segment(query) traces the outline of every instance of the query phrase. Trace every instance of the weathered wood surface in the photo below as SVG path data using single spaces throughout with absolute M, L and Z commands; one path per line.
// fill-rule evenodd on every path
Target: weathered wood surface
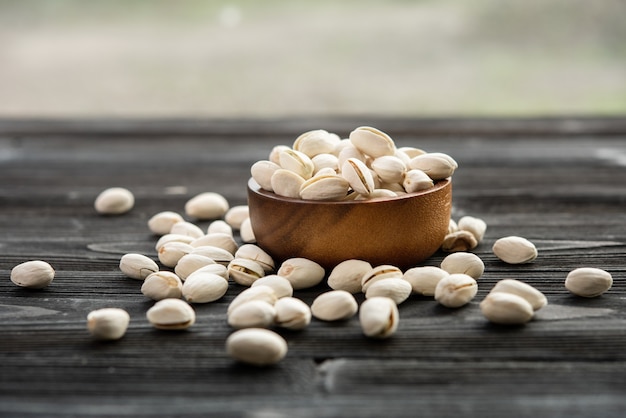
M 427 120 L 351 119 L 261 122 L 209 121 L 170 122 L 128 121 L 0 121 L 0 416 L 47 416 L 251 416 L 256 417 L 403 416 L 548 416 L 553 417 L 622 416 L 626 405 L 626 126 L 624 119 L 550 119 L 511 121 Z M 453 155 L 461 166 L 454 176 L 454 218 L 467 214 L 483 218 L 489 226 L 484 242 L 475 251 L 487 265 L 474 303 L 455 311 L 438 306 L 431 298 L 415 296 L 400 306 L 401 324 L 396 336 L 384 342 L 363 338 L 356 317 L 340 325 L 315 321 L 303 332 L 281 332 L 289 342 L 288 358 L 273 368 L 262 369 L 240 366 L 227 357 L 222 346 L 231 331 L 225 321 L 226 306 L 241 288 L 233 284 L 222 301 L 196 306 L 198 321 L 189 331 L 173 333 L 154 330 L 144 317 L 151 304 L 139 292 L 140 282 L 124 277 L 117 267 L 120 256 L 127 252 L 142 252 L 156 258 L 146 220 L 160 210 L 182 211 L 185 200 L 198 193 L 211 190 L 223 194 L 233 205 L 246 204 L 245 187 L 251 163 L 266 156 L 273 145 L 290 142 L 303 130 L 328 127 L 343 136 L 364 122 L 385 129 L 401 145 L 412 145 Z M 527 327 L 507 328 L 490 325 L 481 315 L 477 304 L 501 278 L 519 278 L 545 292 L 550 302 Z M 93 309 L 114 306 L 124 308 L 132 315 L 128 334 L 116 343 L 93 342 L 86 330 L 86 314 Z M 604 268 L 614 275 L 613 289 L 595 300 L 573 297 L 562 285 L 569 270 L 584 266 Z M 15 287 L 8 279 L 12 266 L 30 259 L 45 259 L 58 270 L 52 286 L 35 292 Z M 530 265 L 510 266 L 498 261 L 489 250 L 496 238 L 515 234 L 533 240 L 541 256 Z M 94 197 L 106 187 L 127 186 L 136 195 L 136 206 L 128 215 L 102 218 L 93 211 Z M 296 294 L 309 303 L 325 285 Z M 436 254 L 424 265 L 438 265 L 445 254 Z

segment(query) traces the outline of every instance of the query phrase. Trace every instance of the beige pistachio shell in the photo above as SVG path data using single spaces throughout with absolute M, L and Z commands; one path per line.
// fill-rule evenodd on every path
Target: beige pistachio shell
M 187 235 L 177 234 L 173 234 L 169 233 L 160 237 L 155 245 L 155 250 L 158 252 L 163 245 L 169 242 L 181 242 L 186 244 L 190 244 L 195 238 Z
M 301 152 L 311 158 L 317 155 L 327 153 L 331 153 L 334 149 L 339 140 L 336 136 L 331 134 L 325 130 L 320 129 L 306 132 L 300 135 L 295 141 L 293 145 L 293 149 Z
M 312 315 L 318 319 L 325 321 L 337 321 L 349 319 L 357 313 L 358 309 L 358 305 L 353 295 L 347 291 L 339 290 L 332 290 L 321 294 L 315 298 L 311 306 Z
M 251 260 L 261 265 L 265 273 L 269 273 L 275 270 L 275 263 L 271 256 L 268 253 L 258 246 L 254 244 L 244 244 L 239 247 L 235 254 L 235 258 L 243 258 Z
M 435 299 L 441 304 L 450 308 L 457 308 L 467 304 L 476 296 L 478 286 L 475 279 L 465 274 L 452 274 L 443 278 L 439 281 L 435 290 Z
M 158 252 L 158 256 L 159 260 L 164 266 L 171 267 L 175 267 L 179 260 L 186 254 L 190 253 L 195 249 L 192 246 L 183 242 L 176 241 L 172 241 L 166 243 L 159 248 Z
M 222 264 L 209 264 L 196 270 L 187 277 L 187 281 L 192 277 L 197 274 L 204 273 L 210 273 L 215 274 L 223 278 L 228 283 L 229 277 L 227 267 Z
M 388 338 L 396 332 L 399 322 L 399 312 L 396 304 L 392 299 L 385 297 L 378 296 L 366 299 L 360 306 L 359 317 L 361 328 L 365 336 L 373 338 Z
M 348 181 L 353 190 L 359 194 L 367 196 L 376 188 L 372 174 L 368 167 L 364 163 L 357 159 L 353 158 L 348 158 L 341 167 L 341 176 Z
M 182 257 L 180 259 L 176 265 L 174 271 L 179 278 L 184 281 L 193 273 L 199 269 L 207 265 L 216 264 L 216 262 L 212 258 L 199 254 L 194 254 L 193 252 L 189 254 L 186 254 Z
M 245 286 L 250 286 L 252 283 L 260 278 L 265 276 L 265 272 L 262 266 L 253 260 L 241 258 L 234 258 L 228 265 L 228 269 L 229 277 L 238 284 Z
M 229 314 L 238 306 L 249 301 L 254 300 L 261 300 L 266 302 L 272 305 L 274 305 L 278 299 L 274 290 L 274 289 L 268 286 L 260 286 L 251 287 L 246 289 L 241 292 L 232 300 L 227 309 L 227 314 Z
M 429 189 L 434 187 L 434 182 L 427 174 L 420 170 L 413 169 L 406 172 L 404 179 L 402 184 L 407 193 L 412 193 L 420 191 Z
M 173 225 L 173 224 L 184 221 L 183 217 L 179 213 L 171 211 L 163 211 L 153 215 L 147 222 L 150 231 L 156 235 L 162 236 L 169 233 Z
M 275 292 L 277 298 L 291 297 L 293 294 L 293 288 L 290 282 L 286 279 L 280 276 L 276 275 L 268 275 L 258 279 L 251 284 L 251 287 L 260 286 L 267 286 L 272 288 Z
M 182 297 L 182 280 L 174 273 L 167 271 L 158 271 L 151 274 L 146 278 L 142 284 L 141 291 L 144 296 L 156 301 L 169 298 L 178 298 Z
M 239 205 L 231 207 L 224 216 L 224 220 L 233 228 L 237 230 L 241 228 L 241 223 L 247 218 L 249 217 L 249 209 L 247 205 Z
M 450 274 L 460 273 L 469 275 L 475 279 L 479 279 L 483 274 L 485 267 L 483 261 L 475 254 L 467 252 L 455 252 L 445 257 L 442 261 L 440 267 Z
M 413 292 L 419 294 L 426 296 L 434 296 L 436 287 L 441 279 L 449 275 L 449 273 L 439 267 L 429 266 L 423 266 L 421 267 L 416 267 L 409 269 L 404 273 L 403 278 L 405 280 L 411 284 Z
M 216 263 L 221 264 L 227 266 L 234 258 L 233 254 L 228 250 L 216 246 L 208 245 L 203 245 L 201 246 L 193 247 L 191 254 L 199 255 L 210 258 Z
M 280 169 L 275 171 L 271 179 L 272 189 L 276 194 L 284 197 L 295 198 L 300 198 L 300 191 L 302 186 L 305 181 L 300 175 L 292 171 L 285 169 Z
M 254 163 L 251 167 L 251 175 L 253 179 L 257 182 L 262 189 L 269 191 L 273 191 L 271 180 L 274 173 L 282 167 L 276 162 L 262 160 Z
M 229 336 L 226 341 L 226 352 L 235 360 L 252 365 L 259 366 L 268 366 L 279 362 L 286 356 L 288 349 L 286 341 L 278 334 L 270 330 L 259 328 L 247 328 L 236 331 Z
M 609 290 L 613 284 L 613 280 L 611 274 L 604 270 L 598 268 L 582 267 L 571 271 L 567 276 L 565 282 L 565 286 L 569 291 L 578 296 L 591 298 L 599 296 Z
M 403 182 L 405 174 L 407 170 L 406 164 L 399 158 L 395 156 L 389 156 L 385 155 L 377 158 L 372 161 L 371 166 L 381 180 L 381 181 L 389 183 L 399 183 Z
M 393 300 L 395 304 L 400 304 L 409 298 L 412 292 L 412 287 L 410 283 L 402 278 L 390 278 L 377 281 L 371 284 L 366 291 L 365 296 L 368 299 L 375 297 L 387 297 Z
M 273 325 L 276 314 L 274 306 L 267 302 L 260 300 L 253 300 L 242 304 L 233 309 L 228 315 L 227 321 L 230 326 L 237 329 L 248 328 L 267 328 Z
M 241 226 L 240 233 L 241 240 L 245 243 L 255 243 L 256 239 L 250 218 L 249 218 L 245 220 L 244 220 Z
M 451 177 L 458 165 L 451 157 L 446 154 L 440 153 L 426 153 L 412 158 L 409 164 L 409 169 L 417 169 L 423 171 L 432 179 L 436 181 Z
M 303 329 L 309 325 L 312 316 L 310 307 L 300 299 L 292 297 L 284 297 L 277 300 L 274 306 L 276 313 L 275 320 L 275 324 L 280 327 L 292 330 L 299 330 Z
M 200 237 L 204 235 L 204 233 L 202 229 L 196 225 L 190 222 L 185 221 L 181 221 L 173 224 L 169 232 L 171 234 L 182 235 L 186 235 L 191 237 L 196 238 Z
M 157 302 L 147 311 L 146 316 L 149 322 L 156 328 L 167 330 L 180 330 L 188 328 L 195 323 L 196 315 L 192 307 L 186 302 L 180 299 L 167 298 Z
M 402 278 L 403 274 L 401 270 L 397 267 L 390 265 L 381 265 L 373 268 L 364 274 L 361 280 L 362 291 L 366 292 L 369 286 L 377 281 L 390 278 Z
M 298 290 L 312 287 L 320 283 L 325 276 L 325 270 L 317 263 L 311 260 L 304 258 L 296 257 L 284 261 L 277 272 L 278 275 L 287 279 L 291 284 L 294 290 Z
M 490 293 L 501 292 L 515 294 L 527 300 L 531 305 L 535 311 L 540 309 L 548 303 L 546 296 L 536 288 L 528 284 L 518 280 L 512 279 L 504 279 L 497 282 L 490 292 Z
M 215 220 L 210 223 L 207 229 L 207 234 L 221 233 L 233 236 L 233 229 L 229 224 L 222 220 Z
M 217 247 L 227 251 L 234 255 L 238 248 L 238 245 L 232 234 L 224 233 L 209 233 L 193 240 L 190 245 L 194 247 L 208 246 Z
M 124 336 L 128 327 L 130 320 L 130 316 L 127 311 L 119 308 L 102 308 L 90 312 L 87 316 L 87 328 L 93 337 L 100 340 L 118 340 Z
M 320 154 L 313 157 L 312 161 L 314 164 L 314 173 L 316 174 L 325 169 L 329 169 L 336 173 L 339 170 L 338 159 L 335 155 L 331 154 Z
M 460 252 L 458 251 L 466 252 L 475 248 L 478 246 L 478 242 L 475 237 L 470 231 L 459 230 L 448 234 L 444 237 L 444 241 L 442 242 L 441 249 L 445 252 Z
M 372 266 L 369 262 L 361 260 L 351 259 L 342 262 L 333 268 L 333 269 L 328 277 L 328 286 L 335 290 L 344 290 L 353 294 L 361 292 L 362 288 L 361 280 L 366 273 L 372 270 Z
M 486 222 L 482 219 L 470 216 L 464 216 L 458 220 L 457 225 L 458 229 L 467 231 L 472 233 L 476 237 L 477 242 L 481 242 L 485 234 L 487 227 Z
M 487 295 L 480 304 L 480 309 L 484 316 L 491 322 L 504 325 L 521 325 L 526 323 L 532 319 L 534 314 L 533 308 L 529 302 L 522 297 L 512 293 L 500 292 L 494 292 Z
M 373 158 L 377 158 L 382 156 L 395 154 L 395 144 L 389 135 L 375 128 L 366 126 L 362 126 L 357 128 L 350 133 L 349 138 L 353 145 L 363 153 Z
M 498 239 L 493 245 L 492 252 L 501 260 L 510 264 L 522 264 L 534 261 L 538 257 L 538 252 L 534 244 L 525 238 L 516 236 L 509 236 Z
M 187 216 L 201 220 L 209 220 L 222 218 L 229 209 L 229 202 L 221 195 L 214 192 L 206 192 L 197 195 L 186 201 L 184 209 Z
M 122 256 L 119 263 L 120 270 L 127 276 L 134 279 L 143 280 L 152 273 L 159 271 L 157 263 L 150 258 L 144 255 L 136 253 L 130 253 Z
M 118 187 L 112 187 L 114 188 L 109 188 L 101 192 L 96 198 L 94 203 L 94 207 L 97 213 L 104 215 L 120 215 L 129 212 L 134 206 L 135 201 L 133 193 L 126 188 Z
M 331 175 L 318 175 L 309 179 L 302 184 L 299 195 L 301 199 L 308 200 L 319 200 L 323 201 L 334 200 L 339 200 L 347 195 L 350 187 L 350 185 L 346 179 L 338 175 L 335 174 Z
M 313 176 L 314 169 L 314 165 L 310 158 L 305 154 L 299 151 L 291 149 L 287 149 L 280 152 L 279 157 L 280 166 L 284 169 L 288 170 L 298 175 L 304 179 L 308 179 Z

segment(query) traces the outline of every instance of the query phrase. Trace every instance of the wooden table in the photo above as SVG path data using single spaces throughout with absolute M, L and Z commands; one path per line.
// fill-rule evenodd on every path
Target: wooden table
M 356 117 L 273 120 L 1 120 L 0 129 L 0 415 L 9 417 L 174 416 L 291 417 L 469 416 L 624 417 L 626 389 L 626 118 L 462 119 L 393 119 Z M 209 190 L 223 194 L 232 205 L 246 204 L 245 189 L 251 163 L 266 158 L 273 144 L 290 144 L 300 132 L 322 127 L 344 136 L 361 124 L 376 126 L 392 135 L 399 146 L 410 145 L 451 154 L 461 165 L 454 177 L 453 218 L 473 214 L 488 223 L 486 237 L 475 251 L 487 265 L 474 302 L 460 309 L 445 309 L 431 298 L 414 296 L 399 306 L 401 321 L 397 335 L 381 342 L 363 337 L 356 317 L 340 325 L 315 320 L 301 332 L 280 332 L 290 344 L 287 357 L 275 367 L 257 368 L 237 364 L 226 355 L 223 342 L 231 332 L 226 322 L 226 306 L 243 287 L 233 284 L 224 298 L 212 304 L 195 305 L 197 323 L 186 332 L 155 331 L 144 314 L 153 303 L 140 294 L 140 282 L 123 276 L 117 265 L 122 254 L 139 251 L 157 259 L 146 219 L 163 209 L 182 212 L 184 203 L 195 194 Z M 550 303 L 527 326 L 511 328 L 489 325 L 477 305 L 499 279 L 522 279 L 545 293 Z M 86 331 L 86 313 L 102 307 L 121 307 L 131 314 L 131 324 L 124 339 L 111 343 L 95 342 Z M 593 300 L 573 296 L 563 286 L 568 271 L 585 266 L 607 269 L 615 280 L 610 292 Z M 29 259 L 44 259 L 56 267 L 56 278 L 49 288 L 37 291 L 18 288 L 8 280 L 11 268 Z M 537 245 L 540 255 L 533 264 L 514 266 L 498 261 L 490 250 L 494 240 L 507 235 L 525 236 Z M 97 216 L 92 206 L 97 193 L 110 186 L 124 186 L 135 192 L 136 206 L 129 214 L 116 217 Z M 327 285 L 295 293 L 309 304 Z M 423 265 L 438 265 L 445 254 L 438 253 Z

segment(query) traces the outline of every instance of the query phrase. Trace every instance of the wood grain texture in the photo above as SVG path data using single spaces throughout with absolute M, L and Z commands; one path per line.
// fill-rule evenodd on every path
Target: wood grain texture
M 623 416 L 626 396 L 626 120 L 575 118 L 505 121 L 491 120 L 311 119 L 282 121 L 0 121 L 0 417 L 175 416 L 278 417 L 387 416 L 549 416 L 554 417 Z M 226 306 L 243 288 L 232 283 L 225 297 L 212 304 L 196 305 L 197 323 L 184 333 L 153 330 L 144 316 L 151 304 L 139 291 L 142 282 L 124 277 L 117 265 L 126 252 L 140 252 L 156 259 L 155 242 L 145 223 L 156 211 L 183 211 L 185 201 L 204 190 L 222 193 L 232 205 L 245 204 L 250 164 L 266 157 L 273 145 L 291 143 L 297 134 L 311 128 L 326 128 L 344 136 L 363 122 L 385 129 L 401 146 L 410 145 L 451 154 L 460 164 L 454 176 L 453 218 L 472 214 L 488 223 L 486 237 L 475 251 L 487 265 L 475 301 L 458 310 L 443 308 L 430 298 L 413 296 L 399 307 L 401 322 L 396 336 L 386 341 L 369 340 L 361 335 L 357 317 L 341 323 L 314 322 L 302 332 L 279 331 L 289 342 L 288 358 L 274 367 L 259 369 L 236 364 L 225 354 L 224 341 L 231 331 L 226 323 Z M 482 317 L 477 304 L 502 277 L 524 280 L 545 293 L 550 303 L 525 327 L 509 328 L 491 325 Z M 93 341 L 86 331 L 86 314 L 93 309 L 114 306 L 126 309 L 132 315 L 128 334 L 113 344 Z M 562 285 L 569 270 L 584 266 L 604 268 L 614 276 L 613 288 L 600 298 L 586 299 L 571 295 Z M 491 251 L 492 242 L 505 235 L 521 235 L 535 242 L 540 254 L 536 262 L 515 267 L 498 261 Z M 9 281 L 11 267 L 30 259 L 44 259 L 58 271 L 51 287 L 37 291 L 18 288 Z M 122 217 L 97 216 L 92 203 L 102 189 L 113 186 L 127 187 L 136 195 L 136 208 Z M 296 292 L 308 304 L 327 287 L 323 285 Z M 438 252 L 422 265 L 438 265 L 446 254 Z

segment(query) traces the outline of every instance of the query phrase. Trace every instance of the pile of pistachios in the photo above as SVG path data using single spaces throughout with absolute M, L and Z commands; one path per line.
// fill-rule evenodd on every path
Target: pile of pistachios
M 232 282 L 245 287 L 227 307 L 227 324 L 235 330 L 226 340 L 225 351 L 238 361 L 260 366 L 274 364 L 286 356 L 288 347 L 284 338 L 273 329 L 302 330 L 314 319 L 321 321 L 345 321 L 357 315 L 364 336 L 371 338 L 389 338 L 397 332 L 400 319 L 398 306 L 415 294 L 433 298 L 451 310 L 469 304 L 477 294 L 479 280 L 485 269 L 483 261 L 471 251 L 483 240 L 487 227 L 483 220 L 468 215 L 451 222 L 441 249 L 449 253 L 438 266 L 417 266 L 404 271 L 392 265 L 373 265 L 363 260 L 345 260 L 328 272 L 314 261 L 296 257 L 277 265 L 270 255 L 256 244 L 247 206 L 230 206 L 227 200 L 217 193 L 206 192 L 189 199 L 183 209 L 188 219 L 212 221 L 205 231 L 174 210 L 155 213 L 147 222 L 148 229 L 158 237 L 154 257 L 132 252 L 120 258 L 119 267 L 123 275 L 141 282 L 141 294 L 156 302 L 146 313 L 147 320 L 156 328 L 167 330 L 187 329 L 196 323 L 195 305 L 219 301 L 228 291 Z M 333 200 L 390 197 L 432 187 L 434 182 L 451 176 L 458 164 L 446 154 L 424 152 L 415 148 L 396 148 L 389 136 L 373 127 L 359 127 L 345 140 L 323 130 L 306 132 L 295 140 L 293 147 L 275 146 L 268 160 L 257 162 L 251 168 L 252 176 L 263 189 L 291 198 Z M 521 281 L 506 279 L 498 282 L 479 305 L 486 320 L 499 324 L 520 325 L 532 320 L 534 313 L 547 304 L 547 299 L 540 291 Z M 114 341 L 123 337 L 131 320 L 128 313 L 120 308 L 106 308 L 89 312 L 86 326 L 94 338 Z M 611 288 L 612 278 L 608 272 L 594 268 L 580 268 L 569 272 L 564 284 L 571 293 L 585 297 L 597 297 Z M 533 243 L 523 237 L 509 236 L 498 239 L 492 247 L 493 254 L 504 263 L 522 264 L 534 261 L 539 254 Z M 14 266 L 10 278 L 18 286 L 41 288 L 51 284 L 55 274 L 54 268 L 44 261 L 34 260 Z M 120 215 L 132 209 L 135 197 L 124 188 L 112 188 L 102 192 L 95 200 L 95 210 L 102 215 Z M 329 289 L 317 296 L 310 306 L 295 295 L 297 291 L 320 285 L 325 279 Z M 355 295 L 360 293 L 366 297 L 360 306 Z

